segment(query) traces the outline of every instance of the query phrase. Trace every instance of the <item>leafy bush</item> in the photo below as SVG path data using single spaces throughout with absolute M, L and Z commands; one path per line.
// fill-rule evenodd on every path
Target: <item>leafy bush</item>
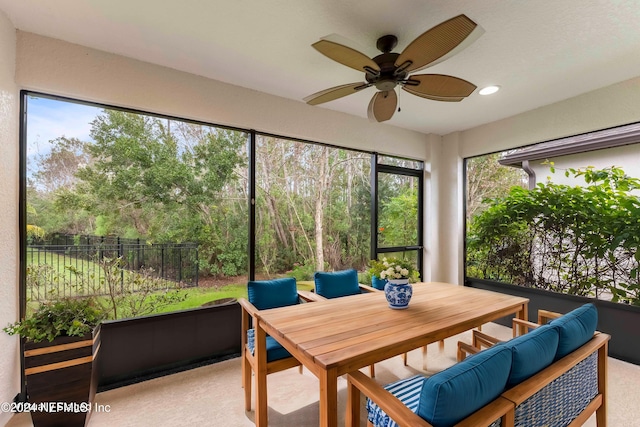
M 36 311 L 24 319 L 9 325 L 2 329 L 10 335 L 17 334 L 28 339 L 29 341 L 38 342 L 45 340 L 51 341 L 60 336 L 82 336 L 92 331 L 104 318 L 104 313 L 92 298 L 64 298 L 56 301 L 41 303 Z
M 372 276 L 370 272 L 368 271 L 364 271 L 366 272 L 358 273 L 358 279 L 359 283 L 367 285 L 371 285 L 372 283 Z
M 490 200 L 486 210 L 472 219 L 467 239 L 467 276 L 496 280 L 575 295 L 591 296 L 640 306 L 640 278 L 638 274 L 640 257 L 640 198 L 632 192 L 640 189 L 640 180 L 627 176 L 621 169 L 613 167 L 599 170 L 590 167 L 583 170 L 567 169 L 565 176 L 583 177 L 586 186 L 570 186 L 551 182 L 541 183 L 531 190 L 513 186 L 507 196 Z
M 160 312 L 163 307 L 185 301 L 188 294 L 176 283 L 154 277 L 152 269 L 144 269 L 134 272 L 126 272 L 126 277 L 123 281 L 122 276 L 125 272 L 123 268 L 123 261 L 121 257 L 115 258 L 104 257 L 97 262 L 101 267 L 103 274 L 99 279 L 99 287 L 92 290 L 92 294 L 97 295 L 104 289 L 107 293 L 106 298 L 97 299 L 111 319 L 121 319 L 147 315 Z
M 315 272 L 315 266 L 312 264 L 295 264 L 292 270 L 286 273 L 286 277 L 292 277 L 296 279 L 296 281 L 306 281 L 313 280 L 313 276 Z

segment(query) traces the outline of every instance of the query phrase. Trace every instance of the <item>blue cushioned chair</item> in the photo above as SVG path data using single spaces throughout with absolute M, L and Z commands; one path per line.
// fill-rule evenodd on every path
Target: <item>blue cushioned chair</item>
M 496 346 L 428 378 L 419 375 L 390 384 L 383 388 L 391 394 L 380 393 L 380 385 L 358 372 L 348 374 L 348 400 L 353 411 L 360 401 L 359 395 L 362 391 L 367 397 L 366 407 L 368 422 L 374 427 L 387 427 L 429 425 L 436 427 L 451 426 L 467 418 L 480 409 L 490 404 L 496 410 L 489 415 L 490 419 L 482 419 L 466 420 L 468 425 L 488 425 L 513 410 L 513 406 L 500 397 L 506 385 L 511 367 L 512 353 L 510 349 L 504 346 Z M 393 413 L 394 420 L 387 412 Z
M 333 272 L 322 272 L 318 271 L 314 273 L 315 293 L 325 298 L 329 299 L 359 294 L 363 291 L 358 281 L 357 271 L 353 269 Z M 371 289 L 365 289 L 368 291 Z
M 243 298 L 237 299 L 242 308 L 242 351 L 243 355 L 242 372 L 242 383 L 245 394 L 245 407 L 246 411 L 251 411 L 251 387 L 252 371 L 256 376 L 256 419 L 263 416 L 266 421 L 266 375 L 301 365 L 299 361 L 295 358 L 273 338 L 265 335 L 266 360 L 260 361 L 255 357 L 256 339 L 256 332 L 254 328 L 257 314 L 262 310 L 299 304 L 301 301 L 297 291 L 295 278 L 278 279 L 261 281 L 248 281 L 248 301 Z M 259 402 L 259 392 L 262 397 Z

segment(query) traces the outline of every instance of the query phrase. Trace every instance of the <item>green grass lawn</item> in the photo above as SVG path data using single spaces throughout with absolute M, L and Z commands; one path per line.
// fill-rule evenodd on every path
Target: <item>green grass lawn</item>
M 218 288 L 188 288 L 184 291 L 187 293 L 187 299 L 179 303 L 169 305 L 162 308 L 159 312 L 169 312 L 192 308 L 198 307 L 208 302 L 224 298 L 247 298 L 247 289 L 246 284 L 231 284 Z
M 187 299 L 179 303 L 169 305 L 158 311 L 163 313 L 199 307 L 208 302 L 225 298 L 247 298 L 247 288 L 245 283 L 240 284 L 232 284 L 221 287 L 203 288 L 186 288 Z M 314 286 L 312 281 L 307 282 L 297 282 L 297 289 L 309 291 L 312 290 Z
M 27 274 L 26 280 L 27 284 L 27 301 L 39 301 L 57 297 L 70 297 L 91 294 L 93 283 L 98 283 L 98 278 L 104 276 L 104 271 L 100 265 L 91 261 L 79 259 L 48 251 L 29 249 L 26 256 Z

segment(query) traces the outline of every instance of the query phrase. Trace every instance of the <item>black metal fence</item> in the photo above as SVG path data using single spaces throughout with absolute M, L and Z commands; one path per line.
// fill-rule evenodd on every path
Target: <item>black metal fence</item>
M 119 279 L 122 285 L 125 280 L 131 280 L 131 274 L 141 272 L 152 277 L 173 282 L 185 287 L 198 286 L 198 245 L 193 243 L 173 244 L 147 244 L 144 240 L 105 236 L 66 235 L 56 234 L 47 239 L 33 242 L 27 246 L 26 261 L 30 269 L 27 280 L 31 300 L 41 300 L 45 294 L 53 289 L 60 295 L 74 295 L 100 292 L 107 293 L 105 275 L 105 266 L 117 259 L 120 270 Z

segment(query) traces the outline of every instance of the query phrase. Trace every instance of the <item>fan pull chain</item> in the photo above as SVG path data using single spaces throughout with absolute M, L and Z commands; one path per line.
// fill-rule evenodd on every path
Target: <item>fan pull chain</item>
M 401 90 L 398 90 L 398 109 L 397 111 L 398 113 L 401 112 L 400 101 Z

